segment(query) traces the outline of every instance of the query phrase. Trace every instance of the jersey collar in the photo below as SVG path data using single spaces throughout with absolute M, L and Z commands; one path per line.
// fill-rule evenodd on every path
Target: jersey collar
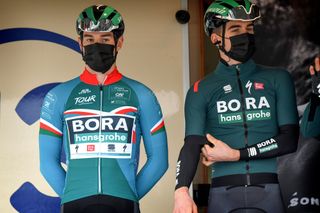
M 80 80 L 85 83 L 92 85 L 99 85 L 99 83 L 96 77 L 96 74 L 90 73 L 86 68 L 80 76 Z M 122 79 L 122 75 L 118 70 L 116 66 L 115 69 L 108 75 L 107 76 L 103 85 L 107 85 L 112 84 L 121 80 Z
M 217 66 L 215 73 L 217 74 L 235 76 L 233 75 L 237 75 L 237 68 L 240 72 L 241 77 L 243 75 L 251 74 L 255 70 L 256 66 L 255 62 L 251 59 L 247 61 L 247 62 L 236 65 L 233 65 L 229 66 L 224 63 L 220 61 Z

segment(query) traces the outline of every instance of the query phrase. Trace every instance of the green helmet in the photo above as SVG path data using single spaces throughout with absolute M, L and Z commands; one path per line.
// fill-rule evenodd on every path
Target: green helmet
M 83 32 L 113 32 L 115 37 L 118 38 L 124 33 L 124 23 L 122 17 L 119 12 L 112 7 L 104 5 L 94 5 L 85 9 L 80 13 L 78 18 L 76 22 L 76 30 L 78 35 L 79 35 Z
M 238 21 L 253 21 L 260 18 L 260 13 L 259 8 L 248 0 L 216 0 L 209 6 L 205 13 L 204 18 L 204 26 L 205 32 L 209 37 L 213 30 L 221 26 L 227 22 L 231 20 Z

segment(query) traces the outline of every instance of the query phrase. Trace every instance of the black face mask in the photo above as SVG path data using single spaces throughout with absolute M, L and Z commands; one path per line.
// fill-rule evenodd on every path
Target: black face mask
M 255 51 L 255 41 L 254 36 L 253 34 L 245 33 L 243 34 L 242 34 L 230 37 L 231 47 L 231 48 L 227 53 L 225 50 L 223 51 L 226 55 L 235 60 L 243 63 L 249 60 L 253 55 Z
M 113 45 L 106 44 L 94 43 L 94 44 L 83 46 L 84 50 L 83 55 L 83 59 L 88 66 L 93 70 L 99 72 L 104 73 L 108 71 L 114 63 L 116 61 L 116 57 L 114 52 L 115 46 Z

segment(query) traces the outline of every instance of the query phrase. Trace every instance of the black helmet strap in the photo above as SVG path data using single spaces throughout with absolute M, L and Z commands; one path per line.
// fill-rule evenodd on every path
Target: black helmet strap
M 222 37 L 221 35 L 222 40 L 222 44 L 218 46 L 219 50 L 220 50 L 225 53 L 228 57 L 229 59 L 228 61 L 230 61 L 230 58 L 227 54 L 227 51 L 225 49 L 225 37 L 226 27 L 226 23 L 227 22 L 223 23 L 222 28 Z M 226 65 L 227 63 L 227 62 L 226 60 L 225 62 L 222 58 L 219 58 L 224 61 Z
M 226 24 L 225 22 L 222 26 L 222 47 L 225 52 L 225 34 L 226 28 Z

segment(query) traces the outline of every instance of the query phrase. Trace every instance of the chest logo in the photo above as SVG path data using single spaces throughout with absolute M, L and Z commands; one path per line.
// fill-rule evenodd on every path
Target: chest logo
M 232 88 L 230 84 L 229 84 L 225 86 L 224 85 L 223 89 L 225 93 L 226 94 L 232 92 Z
M 79 105 L 90 104 L 94 103 L 96 100 L 96 95 L 90 95 L 92 96 L 82 97 L 76 97 L 75 100 L 75 105 Z
M 91 93 L 91 90 L 87 88 L 88 89 L 83 89 L 77 94 L 81 95 Z
M 132 146 L 135 133 L 135 117 L 127 115 L 107 114 L 109 115 L 93 116 L 81 116 L 71 117 L 66 119 L 67 135 L 71 159 L 94 158 L 131 158 Z
M 255 82 L 254 85 L 255 90 L 264 90 L 264 84 L 262 83 Z
M 266 97 L 262 96 L 258 100 L 252 97 L 249 97 L 245 98 L 244 105 L 245 112 L 242 112 L 242 105 L 240 101 L 236 99 L 233 99 L 229 101 L 218 101 L 216 107 L 217 105 L 217 111 L 220 125 L 221 124 L 234 123 L 243 122 L 245 118 L 246 121 L 271 120 L 271 116 L 270 105 Z
M 251 91 L 252 83 L 250 80 L 246 83 L 246 86 L 245 86 L 247 89 L 249 94 L 251 95 Z

